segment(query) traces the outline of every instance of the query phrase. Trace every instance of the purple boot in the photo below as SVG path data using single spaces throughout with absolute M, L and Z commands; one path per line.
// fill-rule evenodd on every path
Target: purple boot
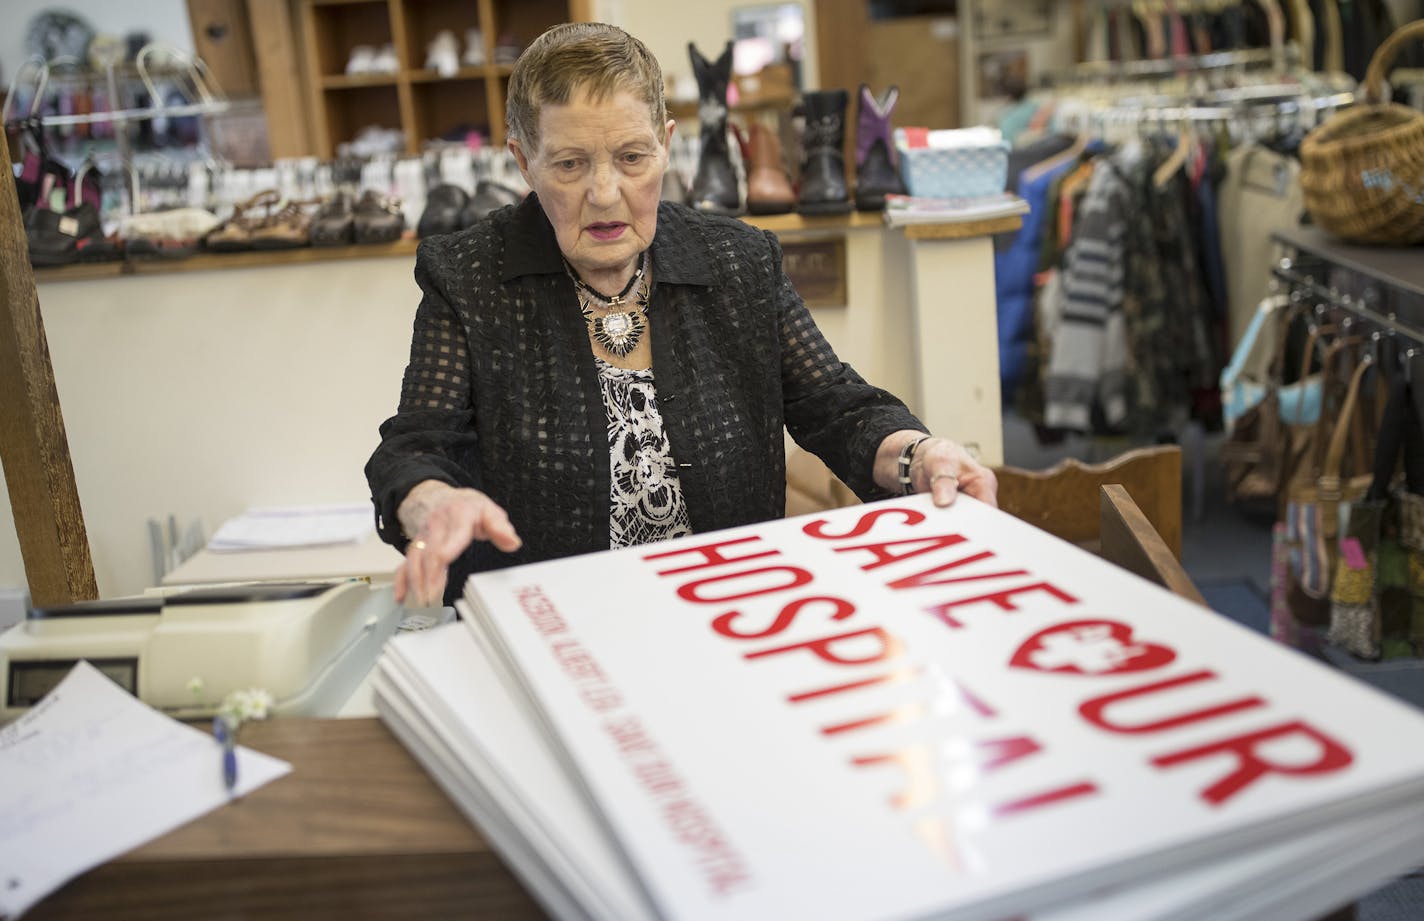
M 891 131 L 891 113 L 898 99 L 898 88 L 892 85 L 878 100 L 871 92 L 867 84 L 861 84 L 858 95 L 858 116 L 856 146 L 856 209 L 862 211 L 879 211 L 884 209 L 886 194 L 906 194 L 896 160 Z

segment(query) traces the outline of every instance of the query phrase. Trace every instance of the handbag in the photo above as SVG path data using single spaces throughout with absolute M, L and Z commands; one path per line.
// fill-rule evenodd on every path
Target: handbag
M 1269 503 L 1274 511 L 1282 496 L 1292 468 L 1292 456 L 1298 457 L 1320 418 L 1324 374 L 1310 372 L 1317 341 L 1321 336 L 1334 331 L 1333 327 L 1316 327 L 1307 339 L 1300 378 L 1289 386 L 1283 383 L 1283 370 L 1289 328 L 1299 311 L 1297 306 L 1274 312 L 1268 319 L 1281 325 L 1274 335 L 1275 348 L 1264 383 L 1263 394 L 1240 413 L 1219 450 L 1219 459 L 1222 463 L 1228 501 L 1242 505 Z M 1236 393 L 1241 379 L 1222 373 L 1223 394 Z M 1267 319 L 1258 313 L 1258 321 Z
M 1409 373 L 1394 377 L 1381 426 L 1372 479 L 1364 498 L 1352 507 L 1340 541 L 1332 587 L 1328 642 L 1362 659 L 1394 659 L 1424 655 L 1424 431 L 1412 391 Z M 1403 482 L 1395 482 L 1393 471 L 1402 458 L 1404 473 Z
M 1334 573 L 1342 515 L 1348 515 L 1349 507 L 1364 496 L 1372 480 L 1366 471 L 1367 462 L 1363 455 L 1363 414 L 1361 394 L 1363 380 L 1373 362 L 1362 359 L 1352 373 L 1343 403 L 1331 424 L 1324 412 L 1288 487 L 1285 517 L 1288 563 L 1286 602 L 1295 621 L 1311 627 L 1325 627 L 1329 622 L 1331 577 Z M 1327 365 L 1357 343 L 1356 339 L 1336 341 L 1327 352 Z M 1354 446 L 1351 476 L 1342 477 L 1347 446 Z M 1327 424 L 1331 430 L 1328 441 L 1320 436 Z

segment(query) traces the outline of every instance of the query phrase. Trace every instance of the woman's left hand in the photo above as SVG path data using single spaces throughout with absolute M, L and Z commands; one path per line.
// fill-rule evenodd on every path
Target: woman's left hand
M 912 490 L 917 493 L 931 492 L 935 506 L 944 507 L 951 505 L 958 493 L 962 492 L 997 508 L 997 480 L 992 470 L 976 461 L 965 448 L 950 439 L 929 437 L 916 447 L 909 469 Z M 876 475 L 882 487 L 898 490 L 898 460 L 900 451 L 906 443 L 925 437 L 923 432 L 902 432 L 886 437 L 877 455 L 877 471 L 884 470 L 889 476 Z

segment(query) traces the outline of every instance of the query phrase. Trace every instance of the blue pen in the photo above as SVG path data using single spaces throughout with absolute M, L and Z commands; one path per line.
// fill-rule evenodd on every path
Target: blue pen
M 223 716 L 219 715 L 214 718 L 213 729 L 214 736 L 221 746 L 221 761 L 224 785 L 227 792 L 231 794 L 237 779 L 237 764 L 235 746 L 235 740 Z

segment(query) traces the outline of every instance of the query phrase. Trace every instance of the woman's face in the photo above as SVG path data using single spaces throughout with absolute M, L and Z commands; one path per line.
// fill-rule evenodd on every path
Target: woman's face
M 660 137 L 650 122 L 648 105 L 624 90 L 600 102 L 592 102 L 581 92 L 567 105 L 544 105 L 539 116 L 539 150 L 527 151 L 513 138 L 508 144 L 529 186 L 534 190 L 555 231 L 561 252 L 587 284 L 609 293 L 619 290 L 632 272 L 638 255 L 649 246 L 655 234 L 662 179 L 668 163 L 667 145 L 675 124 L 669 119 Z

